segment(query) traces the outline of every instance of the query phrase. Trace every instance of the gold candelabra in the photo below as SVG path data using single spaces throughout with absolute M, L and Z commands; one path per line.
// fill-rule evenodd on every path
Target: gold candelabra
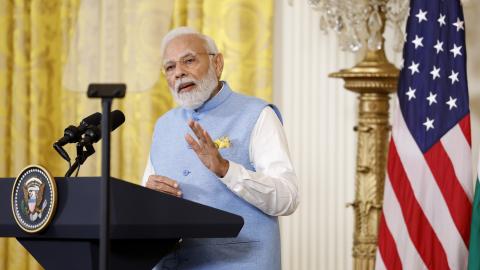
M 390 130 L 389 119 L 389 94 L 396 90 L 399 71 L 393 64 L 389 63 L 385 55 L 382 37 L 380 49 L 374 50 L 368 49 L 363 60 L 354 67 L 330 74 L 331 77 L 344 79 L 345 83 L 344 87 L 349 90 L 358 93 L 358 124 L 353 128 L 358 133 L 355 184 L 355 201 L 350 204 L 354 209 L 355 220 L 353 246 L 354 269 L 361 270 L 374 269 L 378 235 L 378 227 L 382 208 L 388 144 L 388 135 Z M 380 17 L 382 22 L 381 34 L 385 28 L 385 13 L 380 10 Z
M 345 79 L 345 88 L 359 94 L 358 113 L 358 124 L 353 128 L 358 134 L 355 185 L 355 201 L 350 204 L 354 209 L 355 219 L 353 249 L 354 269 L 373 269 L 375 264 L 375 257 L 377 242 L 378 227 L 382 206 L 386 165 L 386 157 L 388 146 L 388 136 L 390 128 L 389 121 L 389 94 L 396 90 L 398 75 L 398 69 L 386 60 L 384 49 L 373 51 L 368 51 L 364 59 L 354 67 L 330 74 L 331 77 Z
M 383 35 L 385 31 L 386 22 L 389 21 L 394 33 L 393 49 L 400 52 L 404 38 L 402 28 L 408 13 L 409 1 L 405 0 L 308 0 L 311 7 L 320 13 L 320 28 L 326 31 L 332 28 L 338 35 L 339 47 L 345 50 L 357 52 L 364 48 L 366 53 L 362 61 L 350 69 L 346 69 L 330 74 L 330 77 L 345 79 L 345 89 L 358 93 L 358 124 L 353 128 L 357 133 L 357 153 L 355 183 L 355 200 L 348 205 L 353 206 L 355 219 L 353 246 L 354 270 L 374 269 L 377 244 L 378 228 L 382 207 L 388 145 L 388 137 L 390 129 L 389 120 L 389 94 L 396 91 L 399 71 L 393 64 L 389 63 L 385 55 Z

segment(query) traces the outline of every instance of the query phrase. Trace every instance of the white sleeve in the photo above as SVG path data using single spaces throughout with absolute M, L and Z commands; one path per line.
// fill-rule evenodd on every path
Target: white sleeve
M 250 158 L 257 172 L 249 171 L 241 165 L 229 160 L 229 168 L 225 177 L 220 179 L 231 190 L 239 196 L 265 213 L 272 216 L 289 215 L 293 213 L 299 204 L 299 200 L 298 189 L 296 183 L 296 175 L 294 171 L 289 153 L 286 137 L 282 125 L 277 116 L 271 107 L 267 106 L 261 113 L 256 123 L 251 135 L 250 149 Z
M 144 174 L 142 180 L 142 186 L 146 186 L 147 181 L 149 176 L 151 175 L 155 175 L 154 167 L 153 166 L 151 162 L 150 155 L 151 154 L 149 154 L 146 167 L 144 171 Z

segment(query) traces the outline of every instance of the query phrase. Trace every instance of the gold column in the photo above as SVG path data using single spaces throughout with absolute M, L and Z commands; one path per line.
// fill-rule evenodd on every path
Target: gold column
M 387 61 L 383 48 L 376 51 L 368 51 L 364 59 L 354 67 L 330 74 L 330 77 L 343 78 L 345 82 L 345 88 L 359 94 L 358 125 L 353 129 L 358 133 L 355 187 L 355 201 L 350 204 L 354 209 L 355 219 L 353 253 L 355 270 L 374 269 L 378 227 L 383 200 L 383 195 L 386 166 L 387 143 L 390 126 L 388 121 L 389 111 L 389 94 L 396 90 L 398 74 L 398 69 Z

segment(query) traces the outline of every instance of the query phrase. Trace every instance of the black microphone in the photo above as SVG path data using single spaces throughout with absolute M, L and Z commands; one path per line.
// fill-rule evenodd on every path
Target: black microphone
M 68 154 L 62 147 L 64 144 L 78 142 L 82 139 L 82 134 L 86 131 L 88 127 L 92 125 L 96 125 L 100 124 L 101 120 L 101 113 L 97 112 L 85 118 L 81 121 L 78 127 L 71 125 L 67 127 L 64 131 L 64 136 L 57 141 L 53 145 L 54 149 L 66 160 L 70 162 L 70 158 Z
M 88 128 L 89 127 L 93 125 L 95 126 L 100 124 L 101 120 L 101 113 L 97 112 L 93 114 L 92 114 L 81 121 L 78 127 L 76 127 L 72 125 L 68 126 L 64 131 L 64 136 L 58 140 L 55 144 L 55 145 L 60 146 L 62 146 L 68 143 L 72 143 L 79 142 L 81 139 L 82 134 L 85 133 Z
M 101 139 L 102 136 L 101 131 L 101 125 L 92 125 L 88 127 L 83 138 L 80 142 L 80 145 L 90 145 L 97 142 Z M 115 110 L 110 113 L 111 125 L 110 132 L 114 131 L 117 128 L 125 122 L 125 117 L 123 113 L 119 110 Z

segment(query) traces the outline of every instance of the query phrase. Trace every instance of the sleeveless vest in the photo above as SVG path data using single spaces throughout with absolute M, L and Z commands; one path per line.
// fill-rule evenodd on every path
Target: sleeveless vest
M 281 269 L 280 244 L 278 221 L 277 217 L 267 215 L 232 192 L 227 187 L 218 177 L 204 166 L 185 140 L 184 135 L 189 133 L 196 138 L 186 123 L 191 119 L 198 121 L 203 128 L 208 131 L 213 140 L 226 136 L 230 141 L 230 147 L 218 149 L 223 158 L 241 164 L 248 170 L 256 171 L 249 157 L 249 149 L 251 133 L 261 112 L 268 104 L 257 98 L 245 96 L 232 91 L 225 81 L 223 87 L 219 93 L 195 111 L 178 107 L 165 114 L 156 122 L 150 154 L 152 163 L 156 174 L 166 176 L 177 181 L 185 199 L 223 210 L 242 216 L 244 220 L 244 225 L 237 238 L 193 239 L 185 239 L 177 250 L 168 255 L 157 265 L 156 269 L 191 269 L 220 270 Z M 280 118 L 280 114 L 275 106 L 271 105 Z

